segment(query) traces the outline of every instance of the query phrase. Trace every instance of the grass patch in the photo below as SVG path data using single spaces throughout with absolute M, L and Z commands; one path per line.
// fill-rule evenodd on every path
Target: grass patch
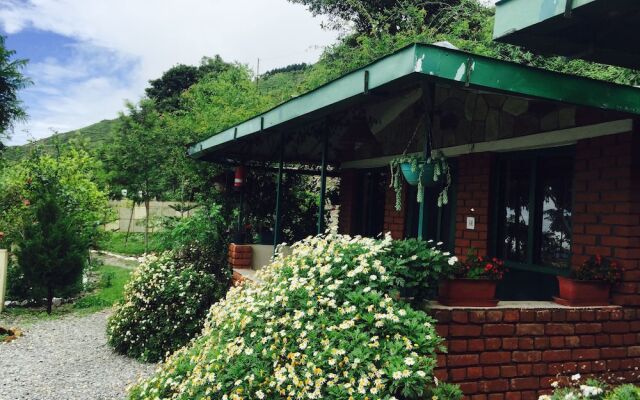
M 101 275 L 95 290 L 85 294 L 73 303 L 64 304 L 58 307 L 54 307 L 51 315 L 47 315 L 45 306 L 37 307 L 10 307 L 0 314 L 0 320 L 5 324 L 9 324 L 12 326 L 18 322 L 21 324 L 27 324 L 46 319 L 53 319 L 72 314 L 79 314 L 84 315 L 99 311 L 110 307 L 123 298 L 123 291 L 132 271 L 118 267 L 105 265 L 97 268 L 96 271 Z
M 98 249 L 124 255 L 137 256 L 144 254 L 145 250 L 144 239 L 144 233 L 130 233 L 127 243 L 125 244 L 126 232 L 106 232 L 102 239 L 98 243 Z M 166 249 L 161 245 L 159 235 L 150 233 L 149 236 L 149 252 L 160 252 Z

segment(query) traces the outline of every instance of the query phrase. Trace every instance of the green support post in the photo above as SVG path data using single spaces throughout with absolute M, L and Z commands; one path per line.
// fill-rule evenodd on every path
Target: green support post
M 324 134 L 324 140 L 322 152 L 321 180 L 321 187 L 320 200 L 317 225 L 318 227 L 318 234 L 322 234 L 324 230 L 325 196 L 326 196 L 326 172 L 327 168 L 328 148 L 328 134 L 326 131 Z
M 277 182 L 276 203 L 275 217 L 274 230 L 274 255 L 277 246 L 280 242 L 280 228 L 281 206 L 282 187 L 283 173 L 284 151 L 284 140 L 282 136 L 281 141 L 280 152 L 280 156 L 278 168 Z

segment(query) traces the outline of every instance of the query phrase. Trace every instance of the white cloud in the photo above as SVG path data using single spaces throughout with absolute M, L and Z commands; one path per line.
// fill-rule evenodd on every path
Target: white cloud
M 51 32 L 73 38 L 77 41 L 72 57 L 64 59 L 52 58 L 28 67 L 36 85 L 25 92 L 25 99 L 29 99 L 31 120 L 26 126 L 35 136 L 48 135 L 42 127 L 54 127 L 58 130 L 75 129 L 102 119 L 114 117 L 123 107 L 123 99 L 138 100 L 148 80 L 158 77 L 161 73 L 177 63 L 197 64 L 202 56 L 220 54 L 225 60 L 238 61 L 253 65 L 259 57 L 262 71 L 296 62 L 314 62 L 320 52 L 321 47 L 335 40 L 336 33 L 320 30 L 320 20 L 314 18 L 302 7 L 282 0 L 3 0 L 0 6 L 0 25 L 5 32 L 12 34 L 30 28 Z M 14 137 L 14 143 L 24 142 L 25 138 L 20 132 L 24 127 L 19 127 Z

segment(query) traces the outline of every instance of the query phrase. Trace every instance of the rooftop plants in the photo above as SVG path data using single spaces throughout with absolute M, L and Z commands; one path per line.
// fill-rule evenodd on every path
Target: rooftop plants
M 395 282 L 380 258 L 391 247 L 391 239 L 378 240 L 332 234 L 310 237 L 293 245 L 291 255 L 278 254 L 273 262 L 257 274 L 262 283 L 250 283 L 231 289 L 225 299 L 213 306 L 201 336 L 169 357 L 153 377 L 138 383 L 130 392 L 130 399 L 162 398 L 167 399 L 262 399 L 285 398 L 337 399 L 413 399 L 440 394 L 458 398 L 460 393 L 448 386 L 433 387 L 432 373 L 436 363 L 435 353 L 442 343 L 434 328 L 434 321 L 423 312 L 414 310 L 405 302 L 397 301 L 387 295 Z

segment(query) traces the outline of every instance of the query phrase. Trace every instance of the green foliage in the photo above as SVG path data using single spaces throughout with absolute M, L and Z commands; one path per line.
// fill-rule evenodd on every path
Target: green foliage
M 622 385 L 617 387 L 605 395 L 605 400 L 640 400 L 640 387 L 635 386 L 631 384 Z
M 98 285 L 96 290 L 81 297 L 77 301 L 73 303 L 73 309 L 91 312 L 96 311 L 113 306 L 123 298 L 124 285 L 129 281 L 131 271 L 118 267 L 105 265 L 97 268 L 97 272 L 100 276 Z
M 210 306 L 225 294 L 229 283 L 229 276 L 226 267 L 217 266 L 219 272 L 217 276 L 184 258 L 167 251 L 160 256 L 150 255 L 144 261 L 134 272 L 131 280 L 125 287 L 124 298 L 108 321 L 107 331 L 109 344 L 119 352 L 146 361 L 157 361 L 184 345 L 202 329 L 205 316 Z
M 440 281 L 447 276 L 451 268 L 457 261 L 456 257 L 441 249 L 442 243 L 434 244 L 432 240 L 426 241 L 415 239 L 393 240 L 388 251 L 385 255 L 383 264 L 389 268 L 402 295 L 406 297 L 413 297 L 414 301 L 419 303 L 425 299 L 434 298 Z
M 242 397 L 259 399 L 292 398 L 363 399 L 368 398 L 389 399 L 395 396 L 410 399 L 422 398 L 433 382 L 432 373 L 436 363 L 435 354 L 441 342 L 434 329 L 434 321 L 423 312 L 411 309 L 406 303 L 394 300 L 387 295 L 394 282 L 380 259 L 390 245 L 390 239 L 380 240 L 336 235 L 310 237 L 293 245 L 292 255 L 279 254 L 273 263 L 258 273 L 264 283 L 232 288 L 226 298 L 213 306 L 201 336 L 169 357 L 154 376 L 132 388 L 130 399 L 164 398 L 181 399 L 209 398 L 218 399 Z
M 454 384 L 440 383 L 433 387 L 429 397 L 434 400 L 460 400 L 465 396 L 459 386 Z
M 133 256 L 142 256 L 145 252 L 145 247 L 144 234 L 140 233 L 130 233 L 127 238 L 126 232 L 105 232 L 99 239 L 96 245 L 97 249 L 119 254 Z M 148 247 L 148 252 L 161 252 L 170 249 L 162 242 L 160 233 L 149 234 Z
M 588 281 L 602 281 L 614 284 L 620 281 L 622 272 L 618 264 L 607 257 L 603 257 L 599 255 L 595 255 L 586 260 L 579 268 L 572 269 L 572 278 L 577 280 Z
M 101 168 L 98 162 L 85 151 L 69 146 L 58 145 L 52 154 L 46 153 L 39 147 L 33 150 L 29 157 L 10 167 L 0 170 L 0 185 L 3 189 L 0 193 L 0 232 L 4 232 L 5 238 L 0 243 L 3 247 L 19 246 L 24 235 L 24 227 L 29 224 L 33 213 L 29 206 L 43 191 L 49 184 L 55 182 L 60 198 L 60 207 L 73 219 L 75 228 L 84 239 L 93 244 L 100 234 L 99 226 L 112 218 L 113 212 L 109 206 L 106 194 L 100 190 L 95 181 L 96 171 Z
M 21 71 L 25 66 L 28 61 L 20 59 L 14 59 L 15 52 L 6 48 L 4 36 L 0 36 L 0 153 L 4 148 L 2 139 L 7 138 L 13 125 L 16 121 L 24 119 L 26 115 L 18 96 L 18 91 L 32 83 L 29 79 L 22 75 Z
M 33 288 L 33 293 L 45 293 L 47 301 L 47 313 L 51 313 L 53 297 L 56 291 L 72 286 L 77 286 L 81 279 L 88 253 L 89 244 L 77 229 L 73 216 L 65 212 L 59 202 L 60 192 L 56 190 L 57 182 L 48 182 L 49 187 L 38 198 L 34 199 L 34 219 L 24 229 L 24 239 L 19 248 L 17 258 L 25 279 Z

